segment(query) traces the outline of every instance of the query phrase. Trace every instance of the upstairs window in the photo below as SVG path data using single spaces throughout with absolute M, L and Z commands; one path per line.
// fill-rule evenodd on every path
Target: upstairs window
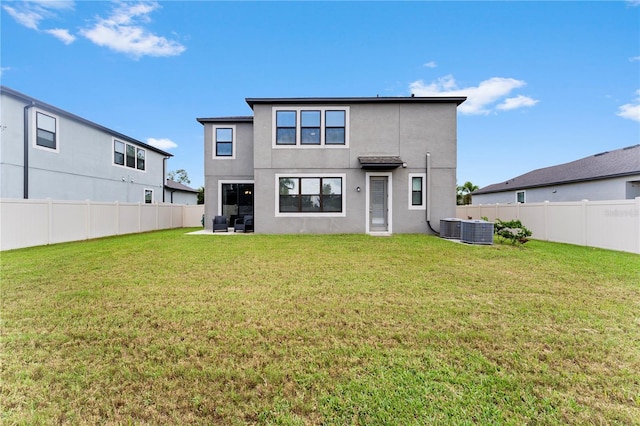
M 326 116 L 325 121 L 325 144 L 334 144 L 345 145 L 345 131 L 346 123 L 344 110 L 327 110 L 325 113 Z
M 40 112 L 36 112 L 36 145 L 42 147 L 57 150 L 57 123 L 55 117 Z
M 144 171 L 146 168 L 146 151 L 133 145 L 114 139 L 113 163 L 120 166 L 127 167 Z
M 215 139 L 216 156 L 221 157 L 233 157 L 233 128 L 215 128 Z
M 301 118 L 301 144 L 312 144 L 319 145 L 321 140 L 321 130 L 320 126 L 321 116 L 320 111 L 308 110 L 304 110 L 300 112 Z
M 295 145 L 297 142 L 296 122 L 297 123 L 296 117 L 297 113 L 296 111 L 286 111 L 277 111 L 276 116 L 276 144 L 283 145 Z

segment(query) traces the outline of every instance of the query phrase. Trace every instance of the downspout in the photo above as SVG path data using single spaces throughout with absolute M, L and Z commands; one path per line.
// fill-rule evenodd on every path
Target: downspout
M 428 151 L 426 157 L 426 186 L 425 184 L 426 192 L 426 222 L 429 228 L 434 234 L 439 236 L 440 234 L 439 232 L 435 231 L 430 222 L 431 218 L 431 192 L 430 188 L 431 184 L 431 155 Z
M 165 195 L 166 175 L 166 164 L 168 157 L 164 157 L 163 160 L 163 170 L 162 190 L 162 199 L 163 205 L 166 201 L 165 200 Z
M 23 198 L 28 200 L 29 196 L 29 110 L 35 106 L 35 101 L 30 101 L 32 102 L 24 107 L 24 114 L 23 121 L 24 119 L 23 150 Z

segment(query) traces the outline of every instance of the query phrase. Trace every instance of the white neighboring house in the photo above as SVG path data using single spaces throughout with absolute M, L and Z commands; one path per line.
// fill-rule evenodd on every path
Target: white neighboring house
M 165 188 L 165 203 L 178 204 L 193 205 L 197 204 L 199 191 L 190 187 L 170 179 L 166 179 Z
M 0 139 L 0 198 L 27 199 L 83 200 L 111 202 L 144 203 L 160 203 L 165 201 L 164 185 L 165 181 L 166 161 L 172 154 L 6 87 L 0 85 Z
M 504 182 L 493 184 L 472 192 L 472 205 L 486 204 L 528 203 L 549 201 L 553 202 L 580 201 L 584 199 L 594 201 L 633 199 L 640 196 L 640 144 L 597 154 L 571 162 L 532 171 Z

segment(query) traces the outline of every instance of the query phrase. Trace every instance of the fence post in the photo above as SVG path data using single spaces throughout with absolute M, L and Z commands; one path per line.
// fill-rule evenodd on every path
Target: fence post
M 637 224 L 636 245 L 636 253 L 640 254 L 640 197 L 636 197 L 635 199 L 636 203 L 636 212 Z
M 90 239 L 91 231 L 91 202 L 88 198 L 85 201 L 85 206 L 86 210 L 85 219 L 86 223 L 85 224 L 85 240 L 86 240 Z
M 46 198 L 47 204 L 47 217 L 48 215 L 47 224 L 47 245 L 51 244 L 52 238 L 53 218 L 52 199 L 50 198 Z
M 544 212 L 543 216 L 544 222 L 544 239 L 545 241 L 549 241 L 549 231 L 548 214 L 548 210 L 550 202 L 547 199 L 544 203 Z
M 589 200 L 588 199 L 585 199 L 581 200 L 581 206 L 582 228 L 582 244 L 583 246 L 587 246 L 588 241 L 587 234 L 587 204 Z

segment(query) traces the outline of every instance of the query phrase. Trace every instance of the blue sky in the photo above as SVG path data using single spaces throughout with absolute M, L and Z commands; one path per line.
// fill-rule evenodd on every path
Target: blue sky
M 529 171 L 640 143 L 640 1 L 574 2 L 228 2 L 209 1 L 107 2 L 85 1 L 1 1 L 1 84 L 175 154 L 168 164 L 169 170 L 186 169 L 194 189 L 203 185 L 203 130 L 196 117 L 251 115 L 245 97 L 410 96 L 463 95 L 469 98 L 458 110 L 458 184 L 470 181 L 481 187 L 523 174 Z

